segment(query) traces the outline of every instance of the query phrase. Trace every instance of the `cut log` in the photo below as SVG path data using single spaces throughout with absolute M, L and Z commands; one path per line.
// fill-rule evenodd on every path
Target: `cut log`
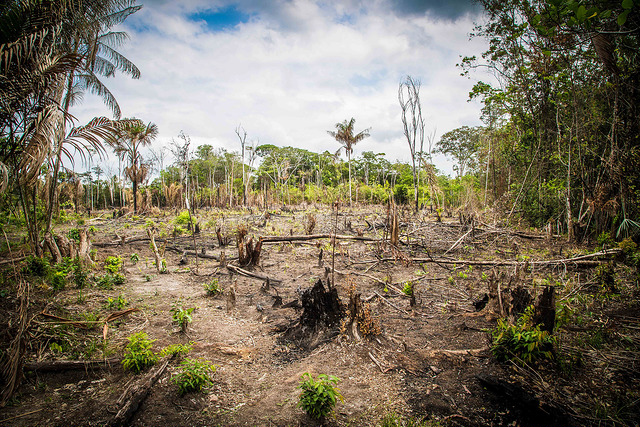
M 261 238 L 263 243 L 293 242 L 298 241 L 307 241 L 328 238 L 340 240 L 353 240 L 362 241 L 379 242 L 383 239 L 360 236 L 342 235 L 336 235 L 325 233 L 327 234 L 303 235 L 281 236 L 262 236 Z
M 120 408 L 117 414 L 106 424 L 111 427 L 117 427 L 129 425 L 129 421 L 133 416 L 146 398 L 154 385 L 163 374 L 174 355 L 164 358 L 156 368 L 152 370 L 139 382 L 133 384 L 124 391 L 116 405 Z
M 63 372 L 71 370 L 87 370 L 95 368 L 112 368 L 121 365 L 121 359 L 117 358 L 108 358 L 110 359 L 98 360 L 79 361 L 75 360 L 55 360 L 35 362 L 28 363 L 24 365 L 24 371 L 43 372 Z

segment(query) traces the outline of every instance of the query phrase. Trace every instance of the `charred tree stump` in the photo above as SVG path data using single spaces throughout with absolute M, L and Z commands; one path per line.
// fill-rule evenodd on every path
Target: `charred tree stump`
M 300 298 L 303 311 L 298 321 L 286 331 L 283 337 L 284 339 L 296 342 L 300 347 L 311 350 L 319 345 L 323 342 L 337 335 L 339 331 L 339 324 L 344 315 L 344 308 L 339 298 L 336 287 L 325 287 L 323 280 L 318 280 L 314 286 L 303 291 Z
M 253 236 L 246 240 L 247 233 L 247 229 L 242 226 L 238 228 L 237 242 L 239 259 L 239 263 L 242 267 L 249 266 L 254 266 L 258 264 L 262 246 L 262 239 L 260 238 L 254 246 Z
M 556 314 L 555 305 L 555 286 L 547 286 L 539 298 L 535 308 L 535 314 L 533 320 L 535 324 L 540 324 L 542 330 L 552 333 L 555 325 L 555 318 Z

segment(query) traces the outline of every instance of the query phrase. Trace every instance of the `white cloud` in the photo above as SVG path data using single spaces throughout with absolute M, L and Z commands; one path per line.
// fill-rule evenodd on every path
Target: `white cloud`
M 331 7 L 309 0 L 276 2 L 265 8 L 263 2 L 246 1 L 239 6 L 251 17 L 231 30 L 214 31 L 202 20 L 196 22 L 187 18 L 191 13 L 219 6 L 202 0 L 185 2 L 147 2 L 142 10 L 130 18 L 124 27 L 132 39 L 120 50 L 142 70 L 139 81 L 120 76 L 107 82 L 119 102 L 125 117 L 136 117 L 158 124 L 160 134 L 155 145 L 166 144 L 182 130 L 191 136 L 195 145 L 205 143 L 233 150 L 240 149 L 234 129 L 241 122 L 251 138 L 278 145 L 289 145 L 316 151 L 334 151 L 339 147 L 326 133 L 338 122 L 355 117 L 357 131 L 371 126 L 371 136 L 356 147 L 356 154 L 365 151 L 385 152 L 390 160 L 409 160 L 409 152 L 403 137 L 397 95 L 398 82 L 407 74 L 421 80 L 423 109 L 430 130 L 436 128 L 439 135 L 458 126 L 479 124 L 479 105 L 467 102 L 467 94 L 474 83 L 461 77 L 455 65 L 461 55 L 478 54 L 485 48 L 480 40 L 469 41 L 467 35 L 473 28 L 473 19 L 468 14 L 454 21 L 432 18 L 430 14 L 401 16 L 376 1 L 365 7 L 356 3 Z M 95 97 L 87 96 L 84 104 L 76 107 L 75 115 L 85 121 L 108 112 Z M 439 168 L 450 171 L 450 165 L 438 164 Z

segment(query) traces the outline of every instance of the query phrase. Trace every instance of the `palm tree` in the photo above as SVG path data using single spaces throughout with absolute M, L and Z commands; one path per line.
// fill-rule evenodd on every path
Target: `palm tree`
M 137 213 L 137 194 L 138 184 L 144 181 L 148 173 L 149 167 L 143 163 L 140 148 L 149 145 L 158 136 L 158 128 L 153 122 L 146 125 L 139 119 L 127 119 L 122 127 L 118 141 L 115 147 L 116 152 L 122 159 L 127 161 L 129 165 L 125 170 L 127 177 L 132 181 L 134 206 L 134 213 Z
M 335 125 L 337 131 L 328 131 L 328 134 L 337 140 L 343 146 L 336 152 L 336 156 L 344 148 L 348 158 L 349 180 L 349 203 L 352 204 L 351 181 L 351 155 L 353 151 L 353 146 L 365 138 L 370 136 L 369 132 L 371 128 L 367 128 L 354 136 L 354 129 L 355 119 L 351 117 L 351 119 Z

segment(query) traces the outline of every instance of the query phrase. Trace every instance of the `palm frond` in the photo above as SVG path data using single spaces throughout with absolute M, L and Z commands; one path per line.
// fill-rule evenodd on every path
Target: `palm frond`
M 98 46 L 99 52 L 105 55 L 109 59 L 116 69 L 124 73 L 129 74 L 132 78 L 137 79 L 140 77 L 140 71 L 135 64 L 134 65 L 131 61 L 111 47 L 105 44 L 99 44 Z
M 625 218 L 620 225 L 618 229 L 616 234 L 616 238 L 620 237 L 621 233 L 624 233 L 624 236 L 628 238 L 636 236 L 640 231 L 640 223 L 639 223 L 628 218 Z
M 116 119 L 120 119 L 121 111 L 116 99 L 106 86 L 98 78 L 95 74 L 89 73 L 83 73 L 77 75 L 78 82 L 81 86 L 87 89 L 92 93 L 102 98 L 103 102 L 110 108 Z
M 105 117 L 96 117 L 86 124 L 87 125 L 72 128 L 62 143 L 66 146 L 70 146 L 76 150 L 84 160 L 87 153 L 91 151 L 95 151 L 101 159 L 105 152 L 104 143 L 112 144 L 119 130 L 115 122 Z M 68 158 L 72 157 L 68 151 L 65 153 Z

